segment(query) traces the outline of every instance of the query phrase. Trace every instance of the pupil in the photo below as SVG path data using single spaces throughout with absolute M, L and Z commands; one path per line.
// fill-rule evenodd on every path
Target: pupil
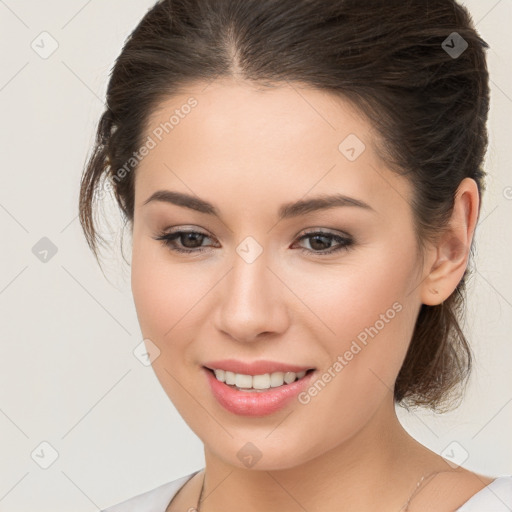
M 322 250 L 323 249 L 329 248 L 329 242 L 325 243 L 324 241 L 323 245 L 320 241 L 320 246 L 315 245 L 318 241 L 318 240 L 322 239 L 325 241 L 326 239 L 329 240 L 329 236 L 320 235 L 316 235 L 311 238 L 310 246 L 314 249 Z
M 190 248 L 194 248 L 200 246 L 201 246 L 202 239 L 202 235 L 198 233 L 188 233 L 181 236 L 181 242 L 185 247 Z M 194 245 L 194 241 L 196 241 L 199 239 L 200 242 L 199 245 Z M 192 245 L 188 245 L 188 244 L 191 240 L 192 241 Z

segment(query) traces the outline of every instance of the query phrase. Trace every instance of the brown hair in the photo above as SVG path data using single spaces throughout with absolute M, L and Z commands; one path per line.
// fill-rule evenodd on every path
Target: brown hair
M 79 218 L 88 243 L 98 260 L 97 246 L 105 241 L 97 231 L 93 217 L 98 193 L 109 182 L 126 223 L 132 223 L 134 210 L 134 153 L 142 146 L 147 120 L 161 102 L 184 90 L 189 84 L 233 76 L 260 85 L 300 83 L 337 94 L 353 102 L 375 127 L 381 139 L 379 152 L 391 169 L 408 177 L 414 185 L 413 209 L 419 246 L 439 235 L 450 216 L 457 187 L 466 176 L 475 179 L 481 196 L 485 173 L 482 166 L 488 140 L 486 124 L 489 105 L 489 89 L 485 50 L 489 46 L 480 38 L 466 9 L 452 0 L 273 0 L 162 0 L 149 10 L 128 38 L 112 70 L 107 92 L 107 107 L 99 122 L 95 144 L 81 179 Z M 464 309 L 466 271 L 462 280 L 449 298 L 436 307 L 422 304 L 409 348 L 394 388 L 395 401 L 406 406 L 424 405 L 439 411 L 470 374 L 472 357 L 469 345 L 459 325 Z M 133 172 L 126 172 L 126 162 L 132 162 Z M 459 56 L 449 49 L 459 50 L 467 47 Z M 122 180 L 115 172 L 123 167 Z

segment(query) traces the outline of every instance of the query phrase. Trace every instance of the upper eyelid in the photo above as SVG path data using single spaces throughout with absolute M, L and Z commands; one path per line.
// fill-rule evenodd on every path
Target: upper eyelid
M 324 251 L 317 251 L 308 249 L 303 247 L 299 247 L 300 250 L 319 257 L 326 257 L 336 255 L 342 251 L 350 250 L 356 241 L 350 234 L 342 231 L 341 234 L 334 233 L 325 228 L 308 228 L 294 237 L 291 248 L 298 243 L 305 239 L 312 238 L 317 235 L 330 237 L 337 245 Z M 208 251 L 215 247 L 215 241 L 213 245 L 200 246 L 195 248 L 186 248 L 172 247 L 171 243 L 181 238 L 179 235 L 193 233 L 208 238 L 217 240 L 216 238 L 200 231 L 196 228 L 191 228 L 187 229 L 180 226 L 174 231 L 165 231 L 155 238 L 162 241 L 172 251 L 192 255 Z
M 326 228 L 308 228 L 304 231 L 302 231 L 296 236 L 299 238 L 306 235 L 322 234 L 334 236 L 338 236 L 347 238 L 351 238 L 351 235 L 343 231 Z
M 343 236 L 350 237 L 351 235 L 341 230 L 337 230 L 333 228 L 326 228 L 314 227 L 312 228 L 306 228 L 298 233 L 296 237 L 318 233 L 336 236 Z M 207 233 L 198 228 L 190 227 L 192 228 L 181 227 L 177 227 L 175 230 L 170 228 L 162 230 L 162 233 L 168 234 L 185 233 L 195 233 L 200 234 L 206 236 L 215 238 L 214 236 Z
M 333 230 L 326 228 L 306 228 L 306 230 L 300 232 L 294 237 L 293 242 L 305 238 L 312 237 L 315 235 L 323 235 L 341 239 L 353 241 L 353 237 L 349 234 L 342 231 L 333 232 Z M 190 228 L 190 229 L 178 227 L 176 230 L 169 230 L 171 231 L 164 230 L 161 235 L 175 235 L 192 233 L 201 235 L 207 238 L 218 240 L 214 237 L 196 228 Z
M 296 235 L 294 239 L 301 238 L 305 236 L 311 236 L 317 234 L 321 234 L 331 236 L 338 236 L 344 238 L 352 238 L 352 236 L 347 233 L 343 231 L 334 230 L 330 228 L 306 228 L 306 231 L 301 231 Z M 174 230 L 163 230 L 162 234 L 173 235 L 180 233 L 196 233 L 205 236 L 209 238 L 217 238 L 214 236 L 204 232 L 197 228 L 183 228 L 179 227 Z

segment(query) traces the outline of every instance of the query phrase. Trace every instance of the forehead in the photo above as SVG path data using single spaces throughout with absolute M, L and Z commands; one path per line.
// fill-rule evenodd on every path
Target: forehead
M 154 138 L 155 146 L 141 162 L 137 171 L 136 188 L 146 195 L 156 188 L 175 185 L 181 189 L 187 187 L 195 193 L 203 192 L 207 195 L 224 191 L 228 194 L 250 192 L 254 195 L 300 197 L 311 191 L 349 193 L 369 201 L 372 196 L 378 201 L 383 199 L 384 187 L 396 196 L 398 187 L 407 187 L 406 183 L 394 183 L 399 177 L 384 168 L 374 148 L 377 135 L 370 124 L 349 101 L 328 92 L 293 83 L 269 87 L 224 80 L 192 85 L 181 93 L 163 101 L 148 119 L 144 136 Z
M 331 146 L 340 137 L 352 130 L 369 145 L 373 144 L 374 135 L 369 124 L 349 101 L 331 93 L 300 84 L 281 84 L 268 87 L 225 79 L 207 84 L 193 84 L 185 91 L 161 102 L 158 108 L 149 116 L 146 131 L 150 132 L 166 125 L 174 112 L 173 127 L 169 131 L 177 146 L 182 142 L 193 143 L 190 134 L 194 132 L 197 144 L 206 152 L 222 143 L 227 145 L 231 141 L 241 142 L 250 140 L 251 144 L 244 148 L 246 153 L 253 156 L 270 157 L 275 147 L 292 148 L 295 154 L 301 148 L 312 149 L 322 142 L 324 147 Z M 192 100 L 196 105 L 189 107 Z

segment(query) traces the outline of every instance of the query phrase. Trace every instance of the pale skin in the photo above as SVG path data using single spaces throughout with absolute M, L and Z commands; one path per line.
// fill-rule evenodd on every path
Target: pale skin
M 440 471 L 410 502 L 410 512 L 452 512 L 493 480 L 461 468 L 454 470 L 443 458 L 424 447 L 405 431 L 395 415 L 392 389 L 406 352 L 421 304 L 439 304 L 453 293 L 468 263 L 469 249 L 478 217 L 479 199 L 476 183 L 467 177 L 459 186 L 451 222 L 437 243 L 429 244 L 419 259 L 410 200 L 413 192 L 408 180 L 387 169 L 373 148 L 377 136 L 368 122 L 349 102 L 314 89 L 283 84 L 273 89 L 259 89 L 241 81 L 219 80 L 209 84 L 192 84 L 184 93 L 168 99 L 150 117 L 146 136 L 192 96 L 199 103 L 142 161 L 136 172 L 132 267 L 132 289 L 141 330 L 162 352 L 152 364 L 160 383 L 186 422 L 204 443 L 206 476 L 201 512 L 224 511 L 262 512 L 304 511 L 399 512 L 422 476 Z M 327 370 L 364 328 L 372 325 L 397 301 L 403 307 L 327 386 L 307 404 L 295 402 L 279 411 L 260 418 L 238 416 L 224 409 L 211 394 L 200 371 L 206 360 L 229 358 L 246 360 L 271 359 Z M 366 202 L 372 209 L 348 206 L 325 209 L 278 221 L 277 213 L 282 204 L 336 192 Z M 144 202 L 157 190 L 183 192 L 214 204 L 220 217 L 161 201 Z M 166 509 L 170 512 L 185 511 L 197 504 L 203 478 L 202 470 L 183 487 Z M 206 235 L 194 244 L 178 237 L 175 246 L 206 251 L 187 254 L 174 252 L 154 237 L 183 229 Z M 354 239 L 351 246 L 323 257 L 320 253 L 340 245 L 337 238 L 322 239 L 325 249 L 303 235 L 320 231 Z M 365 143 L 366 149 L 354 162 L 347 159 L 337 147 L 351 133 Z M 264 249 L 261 255 L 250 265 L 236 253 L 237 246 L 249 235 Z M 257 464 L 248 469 L 236 454 L 249 441 L 263 454 Z

